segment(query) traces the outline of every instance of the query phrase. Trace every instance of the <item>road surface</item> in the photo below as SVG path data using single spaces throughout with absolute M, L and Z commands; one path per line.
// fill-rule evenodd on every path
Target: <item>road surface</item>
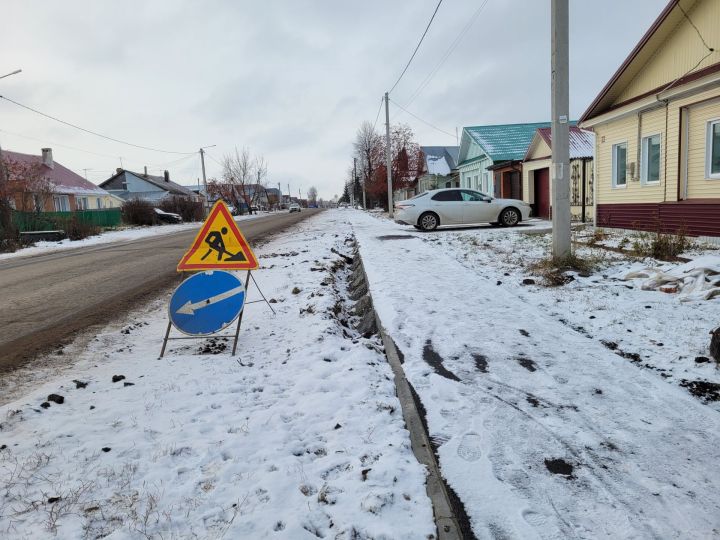
M 143 300 L 147 300 L 170 285 L 181 280 L 175 268 L 183 254 L 189 247 L 197 233 L 196 228 L 188 231 L 142 239 L 67 250 L 24 258 L 15 258 L 0 262 L 0 290 L 2 294 L 0 314 L 0 371 L 15 367 L 39 353 L 59 345 L 78 331 L 91 325 L 111 320 Z M 317 212 L 313 210 L 292 214 L 285 213 L 239 222 L 243 233 L 250 242 L 256 241 L 266 235 L 277 232 Z

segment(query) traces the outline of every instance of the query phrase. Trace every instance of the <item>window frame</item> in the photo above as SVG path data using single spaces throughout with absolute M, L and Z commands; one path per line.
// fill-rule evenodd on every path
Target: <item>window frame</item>
M 642 185 L 647 185 L 652 186 L 660 184 L 662 179 L 660 163 L 662 162 L 662 133 L 653 133 L 642 138 L 641 141 L 640 178 Z M 658 170 L 658 180 L 647 180 L 649 169 L 649 157 L 648 153 L 649 147 L 649 140 L 655 137 L 659 137 Z
M 627 159 L 628 145 L 627 141 L 624 141 L 613 144 L 611 148 L 611 160 L 612 162 L 611 173 L 612 189 L 626 189 L 628 181 L 627 174 Z M 623 184 L 617 184 L 617 149 L 620 145 L 625 147 L 625 180 Z
M 706 180 L 720 180 L 720 171 L 713 173 L 711 169 L 712 165 L 712 136 L 713 126 L 720 125 L 720 118 L 707 120 L 706 129 L 706 137 L 705 160 L 705 174 Z
M 445 188 L 440 191 L 432 196 L 431 200 L 435 202 L 463 202 L 462 196 L 459 189 L 449 189 Z M 458 199 L 441 199 L 435 198 L 441 195 L 449 192 L 453 192 L 457 193 Z

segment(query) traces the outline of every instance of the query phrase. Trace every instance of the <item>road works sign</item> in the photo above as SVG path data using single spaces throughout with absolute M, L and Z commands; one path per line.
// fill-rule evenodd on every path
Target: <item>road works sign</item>
M 177 271 L 220 270 L 254 270 L 258 268 L 258 262 L 249 245 L 236 224 L 229 210 L 223 201 L 217 201 L 213 207 L 190 248 L 183 257 L 177 267 Z
M 229 325 L 239 316 L 244 306 L 246 293 L 244 285 L 240 279 L 231 273 L 222 271 L 206 271 L 192 276 L 185 280 L 174 292 L 169 305 L 169 316 L 172 323 L 178 330 L 186 334 L 196 336 L 205 336 L 221 331 Z

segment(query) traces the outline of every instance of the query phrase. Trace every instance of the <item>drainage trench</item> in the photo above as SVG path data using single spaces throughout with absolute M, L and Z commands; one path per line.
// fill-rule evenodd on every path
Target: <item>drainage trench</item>
M 429 436 L 425 410 L 414 389 L 406 378 L 402 365 L 404 357 L 384 328 L 374 308 L 366 274 L 358 248 L 353 239 L 352 244 L 353 254 L 350 266 L 351 271 L 348 281 L 348 296 L 354 303 L 353 312 L 356 317 L 355 329 L 361 334 L 368 335 L 378 333 L 382 341 L 385 354 L 393 372 L 396 392 L 401 405 L 403 417 L 410 436 L 412 450 L 417 460 L 427 468 L 426 491 L 432 503 L 434 515 L 439 540 L 471 540 L 476 538 L 472 531 L 469 519 L 462 503 L 450 486 L 446 483 L 440 472 L 436 451 Z

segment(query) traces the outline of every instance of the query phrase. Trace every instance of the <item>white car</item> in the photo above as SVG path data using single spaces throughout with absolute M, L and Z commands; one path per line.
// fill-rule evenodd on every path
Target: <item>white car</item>
M 529 218 L 531 208 L 529 204 L 521 200 L 495 198 L 474 190 L 462 188 L 450 188 L 427 191 L 411 199 L 397 202 L 395 206 L 395 221 L 427 231 L 435 230 L 439 226 L 471 225 L 485 223 L 504 226 L 514 226 Z
M 299 204 L 295 203 L 293 203 L 289 205 L 289 213 L 300 212 L 301 212 L 301 208 Z

